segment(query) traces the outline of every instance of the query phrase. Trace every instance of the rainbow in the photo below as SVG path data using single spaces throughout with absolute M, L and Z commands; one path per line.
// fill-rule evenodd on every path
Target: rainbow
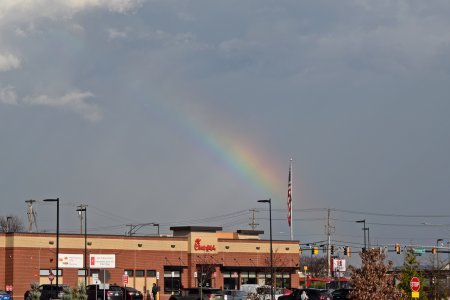
M 263 197 L 265 196 L 273 198 L 274 202 L 285 203 L 285 199 L 287 195 L 287 185 L 288 165 L 286 162 L 286 174 L 276 171 L 281 168 L 274 166 L 273 160 L 271 160 L 261 151 L 262 147 L 251 143 L 247 137 L 242 137 L 235 133 L 231 134 L 222 128 L 214 128 L 211 124 L 217 123 L 210 119 L 213 115 L 210 111 L 205 111 L 204 107 L 196 107 L 190 103 L 188 108 L 181 105 L 172 106 L 166 103 L 164 107 L 169 110 L 167 113 L 171 114 L 173 119 L 177 120 L 179 129 L 188 134 L 203 151 L 214 159 L 218 158 L 222 165 L 237 175 L 244 181 L 250 184 L 255 191 Z

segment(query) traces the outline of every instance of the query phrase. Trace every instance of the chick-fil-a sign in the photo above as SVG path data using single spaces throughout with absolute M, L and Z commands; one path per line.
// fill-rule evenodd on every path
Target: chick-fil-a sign
M 208 245 L 202 245 L 200 244 L 201 240 L 202 239 L 199 238 L 195 239 L 194 248 L 197 251 L 216 251 L 216 249 L 215 245 L 211 245 L 207 244 Z

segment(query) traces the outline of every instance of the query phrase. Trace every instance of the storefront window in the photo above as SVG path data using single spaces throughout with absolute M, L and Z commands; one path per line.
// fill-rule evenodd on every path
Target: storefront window
M 143 270 L 136 270 L 135 276 L 138 277 L 144 277 L 145 275 L 145 271 Z
M 290 274 L 288 273 L 278 273 L 276 276 L 276 287 L 281 288 L 290 288 L 291 286 Z
M 256 274 L 255 272 L 241 272 L 241 284 L 255 284 L 257 283 Z
M 223 288 L 226 289 L 235 289 L 235 290 L 239 289 L 239 283 L 238 272 L 236 271 L 232 271 L 228 272 L 222 272 L 224 282 L 223 283 Z
M 164 293 L 168 294 L 177 293 L 178 293 L 181 287 L 181 272 L 178 270 L 165 270 L 164 273 Z

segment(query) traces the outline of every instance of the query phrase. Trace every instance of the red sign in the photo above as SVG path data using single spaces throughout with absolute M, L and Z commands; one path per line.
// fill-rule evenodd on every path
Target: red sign
M 412 291 L 414 292 L 418 292 L 420 288 L 420 282 L 419 278 L 415 277 L 412 277 L 410 281 L 410 286 Z
M 13 290 L 13 285 L 6 285 L 6 291 L 8 292 L 12 292 Z
M 54 275 L 51 271 L 48 276 L 49 281 L 52 282 L 54 279 Z
M 123 275 L 122 277 L 123 285 L 127 285 L 129 280 L 129 276 L 127 275 Z
M 215 251 L 216 249 L 215 245 L 202 245 L 200 244 L 201 240 L 200 238 L 195 239 L 194 248 L 197 251 Z

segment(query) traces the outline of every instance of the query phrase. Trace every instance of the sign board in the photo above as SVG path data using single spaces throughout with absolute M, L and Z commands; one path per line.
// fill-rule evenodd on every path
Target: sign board
M 108 268 L 115 268 L 115 254 L 90 254 L 90 267 L 93 268 L 105 269 Z
M 95 285 L 101 284 L 101 281 L 99 279 L 99 274 L 97 273 L 93 273 L 92 276 L 92 280 L 93 284 L 97 284 Z
M 414 250 L 413 248 L 414 254 L 419 254 L 417 255 L 425 254 L 425 252 L 426 252 L 424 248 L 414 248 Z
M 418 292 L 420 289 L 420 281 L 418 277 L 412 277 L 410 281 L 410 287 L 413 292 Z
M 53 272 L 50 272 L 48 276 L 49 281 L 52 282 L 54 280 L 54 276 Z
M 83 254 L 60 254 L 58 255 L 59 259 L 59 268 L 73 268 L 82 269 L 84 265 L 84 261 Z
M 160 274 L 158 270 L 156 273 L 156 279 L 159 280 L 160 278 Z
M 109 283 L 103 283 L 105 284 L 100 284 L 99 287 L 99 289 L 104 290 L 108 290 L 110 286 Z
M 194 272 L 194 278 L 197 278 L 198 277 L 197 272 Z
M 344 259 L 333 259 L 333 271 L 338 272 L 345 272 L 346 270 L 346 260 Z
M 128 275 L 124 274 L 122 277 L 123 286 L 124 285 L 128 285 L 129 277 Z
M 419 298 L 419 292 L 414 292 L 413 290 L 412 295 L 411 297 L 414 298 Z

